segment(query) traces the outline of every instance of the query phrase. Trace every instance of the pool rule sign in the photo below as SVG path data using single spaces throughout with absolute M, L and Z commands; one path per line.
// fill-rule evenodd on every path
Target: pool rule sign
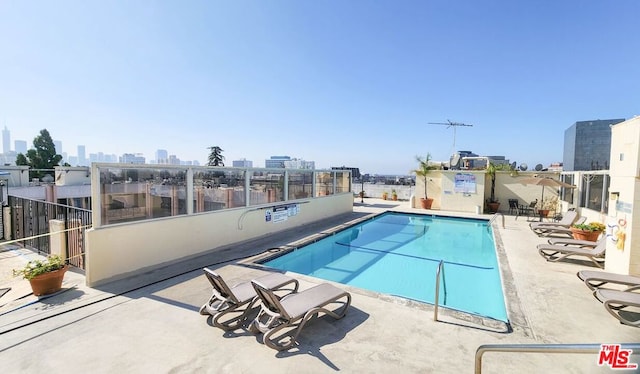
M 299 211 L 299 204 L 292 204 L 288 205 L 285 205 L 271 208 L 265 211 L 265 222 L 271 222 L 276 223 L 286 221 L 290 217 L 297 215 Z

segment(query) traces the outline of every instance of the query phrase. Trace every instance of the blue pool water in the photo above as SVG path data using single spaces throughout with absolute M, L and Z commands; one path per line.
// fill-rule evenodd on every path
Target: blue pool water
M 444 276 L 440 279 L 439 305 L 503 321 L 508 322 L 494 242 L 487 221 L 482 220 L 393 213 L 387 213 L 264 263 L 264 265 L 282 270 L 295 272 L 374 291 L 394 295 L 433 304 L 435 296 L 435 276 L 440 259 L 444 261 Z

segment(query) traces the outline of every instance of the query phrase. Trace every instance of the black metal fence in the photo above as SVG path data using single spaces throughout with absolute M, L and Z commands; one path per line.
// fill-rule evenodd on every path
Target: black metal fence
M 25 247 L 44 255 L 49 255 L 51 251 L 51 235 L 64 235 L 66 245 L 63 250 L 69 264 L 81 269 L 85 268 L 85 230 L 92 225 L 92 211 L 70 206 L 31 199 L 9 196 L 9 200 L 12 239 L 17 240 Z M 64 222 L 64 231 L 51 233 L 50 220 L 58 220 Z

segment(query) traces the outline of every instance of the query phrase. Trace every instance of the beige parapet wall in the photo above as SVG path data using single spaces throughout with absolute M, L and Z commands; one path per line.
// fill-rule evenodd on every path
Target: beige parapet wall
M 312 199 L 243 208 L 228 209 L 212 212 L 119 224 L 90 229 L 86 233 L 86 285 L 92 287 L 164 266 L 172 262 L 203 254 L 228 245 L 253 239 L 328 218 L 351 212 L 353 208 L 353 194 L 350 192 Z M 299 209 L 295 215 L 280 217 L 271 210 L 271 220 L 267 220 L 269 207 L 295 204 Z
M 638 146 L 640 139 L 640 117 L 636 117 L 612 126 L 612 132 L 610 166 L 611 184 L 610 182 L 609 208 L 605 222 L 608 227 L 608 235 L 605 266 L 605 271 L 623 274 L 640 275 L 640 221 L 633 218 L 640 215 L 640 180 L 640 150 Z

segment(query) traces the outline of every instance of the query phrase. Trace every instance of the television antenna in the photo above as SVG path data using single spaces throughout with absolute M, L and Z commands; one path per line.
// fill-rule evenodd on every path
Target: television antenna
M 468 127 L 472 127 L 474 125 L 457 122 L 453 122 L 449 120 L 448 119 L 446 123 L 442 122 L 430 122 L 427 124 L 438 125 L 443 125 L 448 127 L 446 128 L 453 128 L 453 152 L 455 155 L 456 149 L 455 145 L 456 143 L 456 128 L 460 126 Z

